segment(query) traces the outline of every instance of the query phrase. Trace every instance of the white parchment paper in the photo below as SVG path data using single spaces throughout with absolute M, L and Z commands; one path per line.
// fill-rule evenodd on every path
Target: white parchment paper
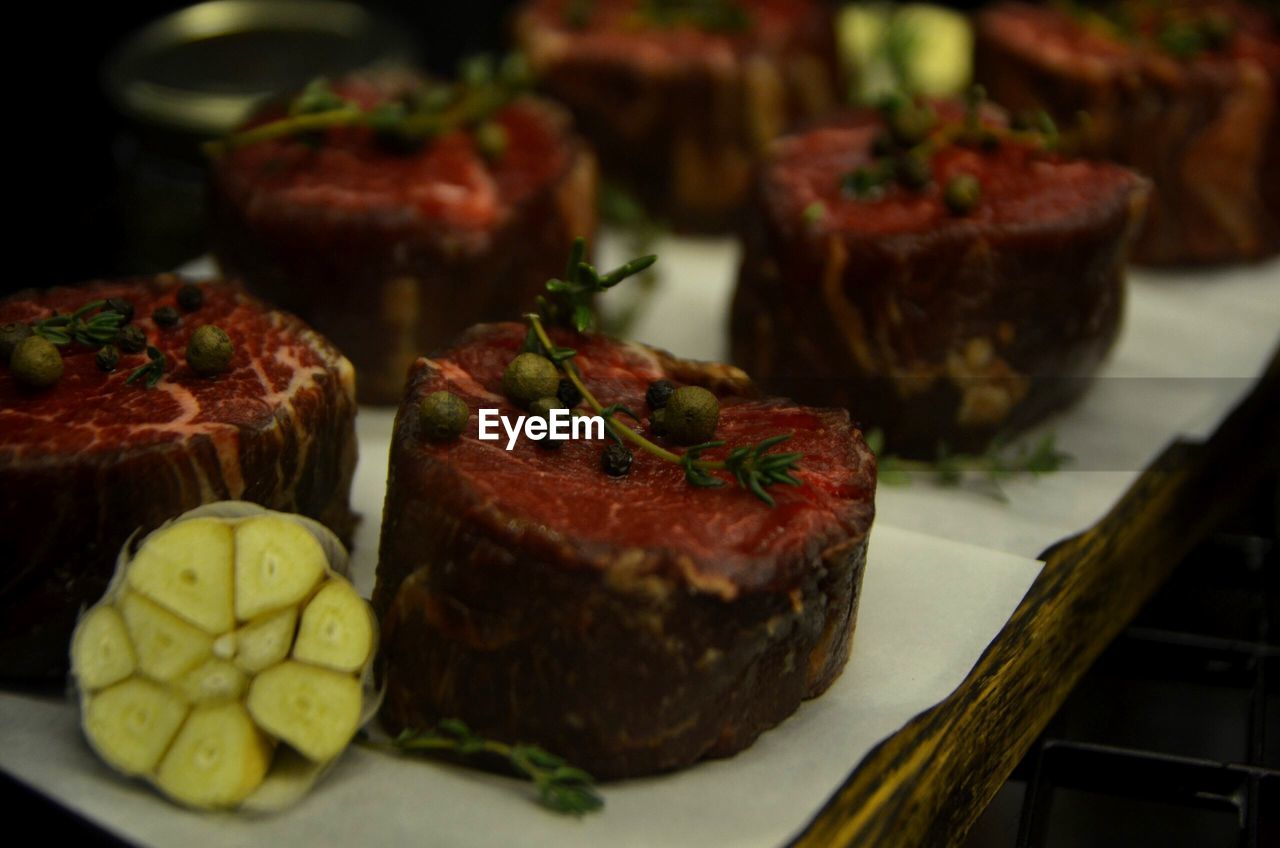
M 1174 438 L 1206 436 L 1253 384 L 1280 337 L 1280 261 L 1244 269 L 1176 275 L 1134 272 L 1124 336 L 1098 384 L 1079 406 L 1045 425 L 1078 460 L 1076 470 L 1005 484 L 1008 504 L 976 491 L 940 489 L 919 478 L 907 487 L 881 486 L 854 646 L 849 666 L 831 689 L 735 758 L 700 765 L 682 773 L 606 786 L 606 810 L 578 821 L 545 812 L 533 803 L 527 786 L 507 778 L 353 749 L 300 806 L 266 820 L 191 813 L 167 804 L 143 786 L 119 780 L 97 762 L 81 739 L 73 706 L 59 700 L 0 693 L 0 767 L 131 840 L 153 845 L 574 845 L 699 846 L 777 845 L 802 828 L 870 748 L 957 687 L 1039 573 L 1038 553 L 1063 536 L 1083 530 L 1108 510 L 1147 462 Z M 658 244 L 663 278 L 632 334 L 688 358 L 723 359 L 727 348 L 727 307 L 739 255 L 730 240 L 665 239 Z M 366 595 L 372 587 L 392 415 L 364 408 L 358 420 L 361 454 L 353 500 L 366 519 L 357 532 L 352 567 L 354 582 Z M 599 265 L 625 260 L 625 240 L 605 234 Z M 208 263 L 187 270 L 207 275 Z
M 350 750 L 308 798 L 285 812 L 265 819 L 194 813 L 170 805 L 141 784 L 120 780 L 99 763 L 81 739 L 74 706 L 67 702 L 8 694 L 0 695 L 0 766 L 128 839 L 152 845 L 391 846 L 414 844 L 473 846 L 527 845 L 712 846 L 777 845 L 802 827 L 872 746 L 956 688 L 1039 572 L 1039 562 L 883 526 L 873 531 L 852 657 L 846 671 L 829 690 L 735 758 L 702 764 L 675 774 L 605 786 L 605 811 L 578 820 L 550 813 L 535 805 L 527 783 L 425 761 L 402 759 L 358 748 Z

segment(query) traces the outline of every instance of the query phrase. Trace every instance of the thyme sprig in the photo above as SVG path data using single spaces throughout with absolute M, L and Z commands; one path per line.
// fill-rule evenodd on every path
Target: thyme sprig
M 800 485 L 800 481 L 792 475 L 802 457 L 800 452 L 767 454 L 768 449 L 788 440 L 792 434 L 778 434 L 753 445 L 733 447 L 724 460 L 709 460 L 700 458 L 704 451 L 725 446 L 724 441 L 715 441 L 689 447 L 681 454 L 665 449 L 630 428 L 616 421 L 616 413 L 621 412 L 636 420 L 637 416 L 619 404 L 604 406 L 586 386 L 573 360 L 576 351 L 554 345 L 543 324 L 543 316 L 532 312 L 525 317 L 530 327 L 524 346 L 549 357 L 568 378 L 596 414 L 602 418 L 608 431 L 617 439 L 628 441 L 648 454 L 683 467 L 687 484 L 703 488 L 717 488 L 723 486 L 725 481 L 709 472 L 724 471 L 730 473 L 740 486 L 771 507 L 776 503 L 766 490 L 771 485 Z
M 586 248 L 585 238 L 579 237 L 573 242 L 564 278 L 549 280 L 546 286 L 549 297 L 540 296 L 537 300 L 538 311 L 550 322 L 570 327 L 580 332 L 591 328 L 595 319 L 591 303 L 595 295 L 615 286 L 628 278 L 646 270 L 656 262 L 657 256 L 652 254 L 634 259 L 609 272 L 602 274 L 589 263 L 583 261 Z
M 950 452 L 945 445 L 939 445 L 935 460 L 907 459 L 885 453 L 885 437 L 881 430 L 876 429 L 866 433 L 866 442 L 878 459 L 879 480 L 890 485 L 910 484 L 912 473 L 928 474 L 940 486 L 959 487 L 971 482 L 981 483 L 979 490 L 1002 502 L 1010 500 L 999 484 L 1019 475 L 1039 476 L 1057 471 L 1075 460 L 1070 454 L 1058 449 L 1055 434 L 1048 434 L 1031 444 L 1023 443 L 1012 449 L 1004 441 L 996 440 L 983 454 L 958 454 Z
M 115 341 L 125 316 L 112 310 L 99 311 L 95 314 L 89 315 L 105 306 L 105 300 L 96 300 L 83 305 L 69 315 L 55 315 L 32 324 L 32 331 L 57 346 L 66 346 L 74 341 L 87 347 L 97 347 Z
M 513 54 L 499 62 L 488 56 L 471 57 L 461 65 L 458 82 L 425 84 L 395 100 L 365 108 L 337 93 L 325 78 L 313 80 L 291 103 L 284 117 L 246 129 L 205 145 L 206 154 L 216 157 L 234 149 L 282 138 L 299 138 L 314 141 L 318 133 L 332 128 L 365 127 L 400 148 L 413 149 L 431 139 L 457 129 L 479 129 L 501 108 L 530 87 L 531 80 L 527 65 L 519 54 Z
M 594 779 L 586 771 L 566 763 L 564 759 L 534 745 L 505 743 L 487 739 L 474 733 L 464 722 L 456 719 L 441 720 L 433 729 L 422 731 L 406 729 L 385 746 L 402 753 L 430 755 L 445 754 L 468 758 L 484 758 L 498 760 L 517 775 L 532 782 L 537 790 L 539 803 L 555 812 L 579 816 L 602 808 L 605 802 L 596 790 Z
M 140 380 L 147 389 L 154 388 L 163 377 L 166 365 L 166 357 L 158 348 L 148 345 L 146 349 L 148 361 L 134 369 L 125 382 L 126 386 Z

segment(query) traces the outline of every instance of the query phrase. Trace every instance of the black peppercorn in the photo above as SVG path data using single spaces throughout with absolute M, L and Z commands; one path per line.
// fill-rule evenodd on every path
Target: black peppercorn
M 203 292 L 199 285 L 188 283 L 181 286 L 177 293 L 177 302 L 183 311 L 188 312 L 194 312 L 201 308 L 203 304 Z
M 582 402 L 583 397 L 575 385 L 568 378 L 562 378 L 557 389 L 556 396 L 566 407 L 572 409 Z
M 138 326 L 130 324 L 121 328 L 117 335 L 116 344 L 119 349 L 126 353 L 141 353 L 147 347 L 147 340 L 144 332 Z
M 174 326 L 179 323 L 180 317 L 178 311 L 174 307 L 168 306 L 160 307 L 153 311 L 152 318 L 158 327 L 165 328 L 169 328 Z
M 119 360 L 119 351 L 114 345 L 105 345 L 96 352 L 95 361 L 100 370 L 110 373 L 116 370 Z
M 676 389 L 675 385 L 670 380 L 658 380 L 651 383 L 648 387 L 646 393 L 646 401 L 652 411 L 665 407 L 669 399 Z
M 135 313 L 134 307 L 130 301 L 120 298 L 111 298 L 106 301 L 105 310 L 115 312 L 123 316 L 121 322 L 123 324 L 127 324 L 132 321 Z
M 623 445 L 614 443 L 608 446 L 601 454 L 601 466 L 603 471 L 611 477 L 620 477 L 628 474 L 633 461 L 633 453 Z

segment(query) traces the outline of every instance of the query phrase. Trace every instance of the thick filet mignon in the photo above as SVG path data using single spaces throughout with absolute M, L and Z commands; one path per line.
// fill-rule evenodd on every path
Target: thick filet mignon
M 411 151 L 386 144 L 367 128 L 329 129 L 318 143 L 314 137 L 277 139 L 244 147 L 215 158 L 211 166 L 211 244 L 223 272 L 242 277 L 252 290 L 294 312 L 332 339 L 357 366 L 361 402 L 392 404 L 400 399 L 408 366 L 422 352 L 438 348 L 474 322 L 516 315 L 528 308 L 548 278 L 563 271 L 563 258 L 574 237 L 595 232 L 596 172 L 594 158 L 572 133 L 567 113 L 546 101 L 524 96 L 499 109 L 490 122 L 502 127 L 505 145 L 499 156 L 482 154 L 473 132 L 455 129 Z M 394 75 L 351 80 L 336 87 L 340 94 L 366 106 L 409 97 L 421 81 Z M 258 120 L 279 116 L 271 111 Z
M 959 104 L 936 103 L 939 121 L 922 163 L 930 179 L 915 188 L 893 181 L 858 195 L 857 176 L 877 173 L 891 161 L 875 152 L 885 137 L 885 120 L 879 111 L 865 110 L 778 142 L 764 168 L 749 222 L 731 320 L 733 358 L 769 389 L 808 402 L 846 406 L 863 426 L 882 428 L 894 453 L 933 457 L 938 449 L 981 450 L 994 436 L 1025 426 L 1078 396 L 1118 335 L 1126 248 L 1146 197 L 1145 180 L 1119 165 L 1067 159 L 1044 151 L 1039 143 L 1005 130 L 1002 114 L 988 106 L 981 121 L 988 143 L 969 145 L 950 140 L 964 122 Z M 981 197 L 963 214 L 948 207 L 948 188 L 964 174 L 977 179 Z
M 104 298 L 124 298 L 134 306 L 135 324 L 166 357 L 164 378 L 152 389 L 125 380 L 149 358 L 143 353 L 122 353 L 116 371 L 106 374 L 95 362 L 95 350 L 75 343 L 63 348 L 64 371 L 54 386 L 37 392 L 19 385 L 10 370 L 0 366 L 0 640 L 0 677 L 31 677 L 61 673 L 66 665 L 68 639 L 78 610 L 101 597 L 125 540 L 203 503 L 237 498 L 316 518 L 348 540 L 356 522 L 347 500 L 356 460 L 354 378 L 351 366 L 328 342 L 291 315 L 271 309 L 233 285 L 219 282 L 200 285 L 203 303 L 193 311 L 178 310 L 178 324 L 164 329 L 151 316 L 156 308 L 176 305 L 179 280 L 166 276 L 18 293 L 0 302 L 0 324 L 35 321 Z M 186 362 L 187 341 L 197 328 L 210 323 L 224 329 L 236 347 L 229 370 L 216 377 L 199 377 Z
M 681 361 L 654 350 L 593 335 L 556 337 L 556 344 L 572 344 L 587 385 L 604 402 L 620 402 L 641 412 L 648 383 L 661 378 L 708 387 L 722 399 L 718 437 L 738 445 L 791 431 L 785 450 L 802 452 L 798 487 L 773 486 L 773 509 L 737 486 L 709 490 L 688 485 L 678 467 L 638 451 L 628 475 L 611 478 L 600 469 L 604 441 L 572 441 L 552 451 L 522 439 L 510 453 L 499 443 L 477 440 L 479 407 L 519 414 L 501 394 L 503 370 L 521 347 L 522 325 L 476 326 L 447 354 L 416 362 L 394 432 L 374 605 L 382 619 L 387 696 L 383 717 L 391 729 L 424 728 L 443 717 L 460 717 L 488 736 L 543 744 L 600 777 L 615 778 L 679 768 L 704 757 L 733 755 L 828 686 L 847 662 L 873 509 L 875 460 L 844 412 L 756 398 L 744 374 L 731 367 Z M 445 389 L 466 399 L 472 413 L 461 439 L 441 444 L 422 439 L 416 410 L 421 397 Z
M 656 213 L 683 229 L 722 230 L 736 222 L 749 189 L 752 167 L 770 141 L 797 121 L 823 114 L 840 101 L 832 8 L 812 0 L 732 0 L 704 5 L 713 9 L 661 12 L 663 5 L 629 0 L 532 0 L 516 15 L 516 36 L 546 90 L 570 106 L 580 127 L 599 153 L 605 174 L 634 192 Z
M 1045 108 L 1064 126 L 1077 128 L 1079 152 L 1126 163 L 1153 179 L 1154 191 L 1148 219 L 1135 245 L 1134 259 L 1150 264 L 1182 264 L 1257 259 L 1280 251 L 1280 32 L 1264 12 L 1235 2 L 1123 3 L 1129 17 L 1109 19 L 1095 11 L 1077 16 L 1055 5 L 1002 3 L 982 11 L 977 18 L 976 72 L 997 101 L 1014 110 Z

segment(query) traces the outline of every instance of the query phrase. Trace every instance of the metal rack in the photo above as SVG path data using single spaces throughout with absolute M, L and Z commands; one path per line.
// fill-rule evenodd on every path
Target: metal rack
M 1092 846 L 1280 846 L 1280 480 L 1271 479 L 1243 514 L 1228 521 L 1194 551 L 1085 677 L 978 821 L 966 843 L 969 848 Z

